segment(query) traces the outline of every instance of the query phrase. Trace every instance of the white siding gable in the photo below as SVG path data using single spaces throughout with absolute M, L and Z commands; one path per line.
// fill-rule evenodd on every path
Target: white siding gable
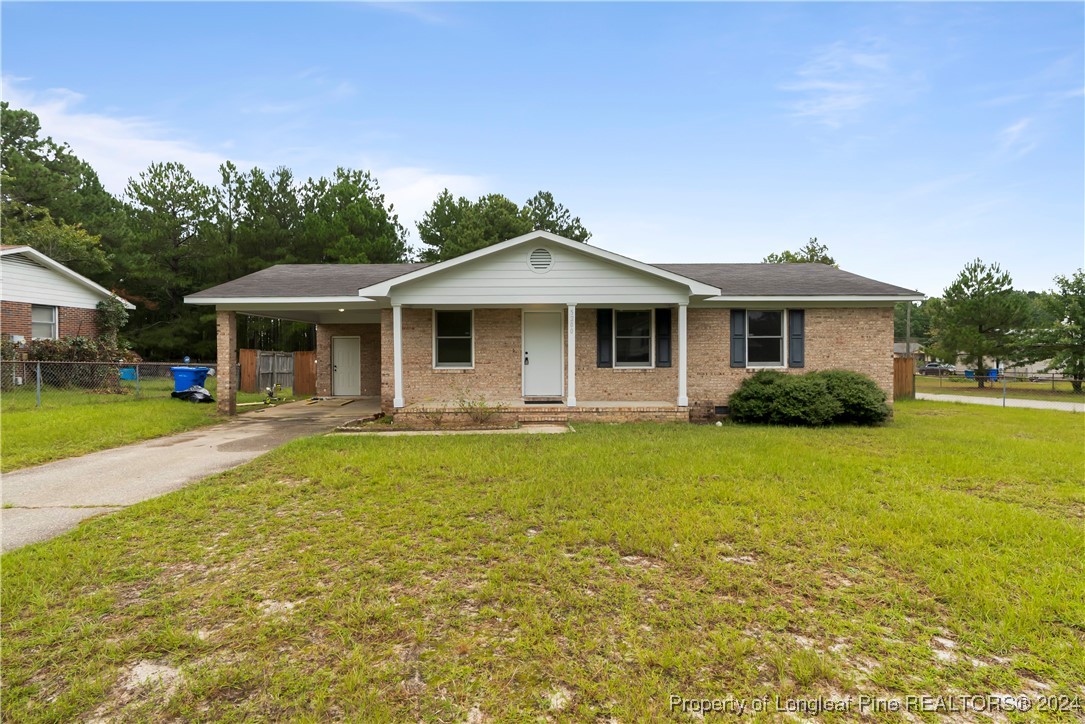
M 519 245 L 394 287 L 391 291 L 392 304 L 479 306 L 483 305 L 560 304 L 570 303 L 620 305 L 651 305 L 686 303 L 689 297 L 689 288 L 679 283 L 658 277 L 556 244 L 541 242 Z M 531 268 L 531 256 L 538 248 L 550 252 L 552 262 L 548 270 L 541 272 Z
M 18 254 L 9 254 L 0 259 L 0 297 L 5 301 L 20 302 L 43 305 L 93 309 L 105 297 L 97 294 L 89 288 L 55 271 L 44 267 Z

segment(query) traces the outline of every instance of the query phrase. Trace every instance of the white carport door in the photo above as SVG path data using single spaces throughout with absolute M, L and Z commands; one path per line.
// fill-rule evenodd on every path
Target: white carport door
M 360 337 L 332 337 L 332 396 L 360 396 Z

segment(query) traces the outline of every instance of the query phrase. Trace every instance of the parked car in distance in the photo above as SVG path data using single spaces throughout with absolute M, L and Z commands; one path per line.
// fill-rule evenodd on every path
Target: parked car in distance
M 935 362 L 930 362 L 920 368 L 919 373 L 925 375 L 951 375 L 956 373 L 956 368 L 952 365 Z

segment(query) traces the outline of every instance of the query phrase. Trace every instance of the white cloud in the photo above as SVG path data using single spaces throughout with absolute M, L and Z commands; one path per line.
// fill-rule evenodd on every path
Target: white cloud
M 294 166 L 300 181 L 311 175 L 328 175 L 334 171 L 334 159 L 342 157 L 342 149 L 310 149 L 311 155 L 333 165 L 312 169 L 313 161 L 286 157 L 267 163 L 239 160 L 233 153 L 225 156 L 225 151 L 235 151 L 237 143 L 232 137 L 218 141 L 218 150 L 202 148 L 193 143 L 177 140 L 179 131 L 153 119 L 141 117 L 124 117 L 81 111 L 85 96 L 67 89 L 31 90 L 25 88 L 23 79 L 4 76 L 2 86 L 3 97 L 14 107 L 32 111 L 39 117 L 43 134 L 70 145 L 73 152 L 94 167 L 106 189 L 117 195 L 122 194 L 129 179 L 143 171 L 153 162 L 181 162 L 201 181 L 212 185 L 220 182 L 218 167 L 230 157 L 241 170 L 259 166 L 268 169 L 281 165 Z M 453 194 L 475 198 L 489 190 L 489 180 L 481 176 L 440 172 L 421 166 L 398 165 L 393 162 L 375 163 L 363 158 L 362 168 L 370 169 L 379 181 L 387 200 L 392 203 L 401 221 L 413 235 L 416 223 L 429 208 L 442 190 L 448 188 Z M 353 86 L 333 85 L 334 93 L 353 93 Z M 283 146 L 279 148 L 288 156 L 293 154 Z M 266 108 L 266 112 L 276 112 L 281 109 Z
M 401 223 L 408 228 L 412 235 L 416 235 L 415 224 L 432 205 L 440 192 L 446 188 L 455 196 L 465 196 L 472 199 L 479 197 L 489 190 L 488 180 L 481 176 L 441 173 L 428 168 L 408 166 L 395 166 L 370 169 L 379 181 L 386 200 L 392 203 Z
M 1033 118 L 1027 117 L 1019 120 L 1001 130 L 998 135 L 1002 152 L 1014 155 L 1019 158 L 1027 154 L 1036 148 L 1037 142 L 1030 129 L 1033 125 Z
M 144 170 L 153 162 L 173 161 L 183 163 L 197 178 L 206 183 L 216 183 L 219 177 L 217 168 L 228 158 L 220 153 L 199 148 L 193 143 L 177 140 L 177 131 L 148 118 L 115 116 L 83 111 L 79 107 L 86 98 L 81 94 L 65 88 L 36 91 L 23 88 L 23 80 L 5 75 L 2 79 L 2 96 L 14 107 L 28 110 L 36 114 L 40 120 L 43 134 L 70 145 L 73 152 L 93 167 L 107 190 L 118 195 L 122 193 L 129 179 Z
M 892 70 L 889 54 L 876 50 L 877 42 L 867 42 L 876 49 L 855 48 L 841 41 L 818 49 L 813 55 L 796 73 L 798 79 L 780 86 L 780 90 L 800 95 L 799 99 L 788 104 L 795 115 L 835 129 L 855 120 L 861 110 L 874 102 L 888 97 L 895 87 L 899 90 L 902 82 Z

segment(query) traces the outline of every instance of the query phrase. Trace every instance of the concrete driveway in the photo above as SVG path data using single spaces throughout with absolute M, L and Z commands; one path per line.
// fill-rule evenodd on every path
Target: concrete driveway
M 328 432 L 344 422 L 379 412 L 377 397 L 351 400 L 332 399 L 315 402 L 298 402 L 246 412 L 226 423 L 8 473 L 2 478 L 2 530 L 0 534 L 0 550 L 7 551 L 35 542 L 47 540 L 75 527 L 79 521 L 99 514 L 111 512 L 172 491 L 200 479 L 247 462 L 287 442 L 300 437 Z

